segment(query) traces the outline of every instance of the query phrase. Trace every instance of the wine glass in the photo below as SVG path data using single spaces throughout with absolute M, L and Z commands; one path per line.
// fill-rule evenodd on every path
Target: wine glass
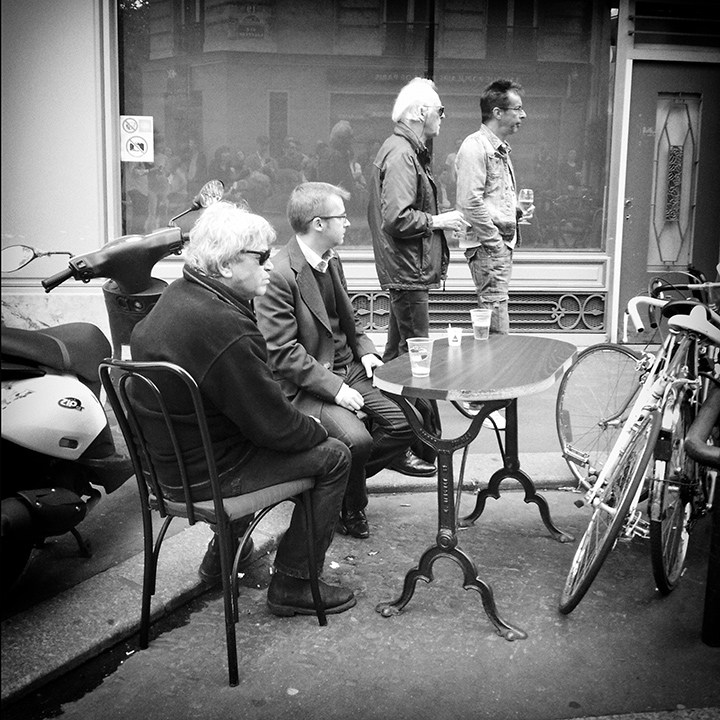
M 523 213 L 523 217 L 518 223 L 528 225 L 532 223 L 525 219 L 525 213 L 527 213 L 533 205 L 534 201 L 534 194 L 532 189 L 521 189 L 518 194 L 518 203 Z

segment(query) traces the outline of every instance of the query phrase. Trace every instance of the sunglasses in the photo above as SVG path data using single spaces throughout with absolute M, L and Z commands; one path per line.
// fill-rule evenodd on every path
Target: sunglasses
M 259 265 L 262 266 L 268 261 L 271 256 L 271 249 L 265 249 L 267 250 L 259 251 L 247 250 L 243 251 L 243 254 L 249 254 L 257 256 L 258 258 Z
M 438 115 L 441 120 L 445 117 L 445 110 L 444 106 L 440 105 L 442 106 L 423 106 L 429 109 L 435 109 L 438 111 Z

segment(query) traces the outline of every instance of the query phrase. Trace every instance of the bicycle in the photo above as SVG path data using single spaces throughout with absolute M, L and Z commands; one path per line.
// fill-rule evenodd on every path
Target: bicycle
M 638 311 L 639 304 L 659 308 L 667 321 L 669 331 L 656 355 L 644 354 L 642 361 L 642 385 L 624 407 L 616 407 L 618 417 L 627 416 L 600 469 L 579 481 L 586 491 L 583 503 L 593 508 L 588 527 L 579 543 L 561 594 L 559 609 L 564 614 L 570 613 L 585 595 L 619 536 L 650 538 L 654 573 L 662 582 L 661 592 L 669 592 L 679 577 L 687 543 L 684 533 L 689 534 L 688 520 L 701 514 L 702 501 L 694 495 L 698 476 L 686 461 L 682 442 L 687 421 L 694 417 L 703 396 L 702 364 L 720 345 L 720 315 L 698 300 L 669 300 L 638 295 L 628 303 L 628 313 L 640 333 L 645 329 Z M 647 489 L 649 520 L 645 519 L 639 506 Z M 720 287 L 718 283 L 705 283 L 707 287 Z M 678 461 L 683 472 L 675 472 Z
M 628 413 L 655 356 L 647 350 L 647 346 L 656 340 L 654 335 L 648 342 L 644 351 L 640 352 L 625 345 L 602 343 L 583 349 L 560 381 L 556 402 L 556 428 L 562 454 L 578 484 L 590 475 L 598 475 L 627 418 Z M 688 272 L 678 271 L 651 278 L 647 291 L 650 296 L 662 295 L 662 299 L 684 299 L 690 296 L 700 297 L 707 292 L 705 276 L 690 267 Z M 666 329 L 651 316 L 650 325 L 658 331 L 662 342 Z M 624 342 L 628 341 L 626 328 Z

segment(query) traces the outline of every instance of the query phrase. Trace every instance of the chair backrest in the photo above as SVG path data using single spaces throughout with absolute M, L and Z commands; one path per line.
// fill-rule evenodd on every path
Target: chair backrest
M 216 518 L 222 511 L 221 491 L 211 439 L 199 389 L 191 375 L 180 366 L 167 362 L 143 362 L 114 360 L 105 360 L 99 367 L 101 381 L 128 447 L 141 491 L 145 490 L 144 500 L 148 501 L 148 492 L 152 497 L 153 504 L 163 518 L 168 514 L 168 502 L 184 502 L 188 523 L 196 523 L 196 513 L 193 503 L 197 501 L 198 488 L 205 488 L 205 494 L 215 501 Z M 193 439 L 193 458 L 189 463 L 187 441 L 190 435 Z M 199 485 L 196 467 L 204 462 L 202 477 Z M 177 414 L 177 407 L 183 407 L 182 415 Z

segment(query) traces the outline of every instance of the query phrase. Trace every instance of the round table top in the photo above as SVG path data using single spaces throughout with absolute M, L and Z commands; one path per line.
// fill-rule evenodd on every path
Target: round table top
M 493 334 L 485 341 L 475 340 L 472 334 L 464 334 L 460 346 L 449 346 L 446 338 L 436 339 L 433 344 L 430 375 L 426 377 L 416 377 L 411 374 L 409 356 L 405 354 L 375 369 L 374 385 L 390 394 L 439 400 L 460 401 L 483 401 L 508 399 L 541 392 L 550 387 L 559 379 L 575 357 L 576 347 L 569 342 L 527 335 L 503 335 Z

